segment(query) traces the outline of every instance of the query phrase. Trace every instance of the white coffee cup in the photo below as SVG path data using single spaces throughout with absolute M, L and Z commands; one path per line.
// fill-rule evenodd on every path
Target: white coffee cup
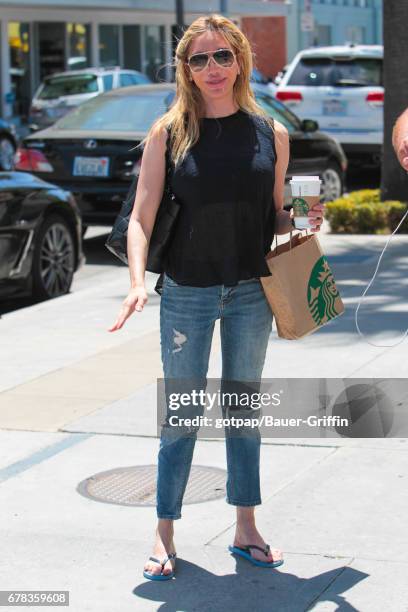
M 320 202 L 321 181 L 319 176 L 293 176 L 289 182 L 291 187 L 294 216 L 294 221 L 296 229 L 302 229 L 311 228 L 308 212 L 316 204 Z

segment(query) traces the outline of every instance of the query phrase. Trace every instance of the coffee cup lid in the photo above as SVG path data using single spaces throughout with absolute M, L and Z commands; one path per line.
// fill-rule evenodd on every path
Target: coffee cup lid
M 313 182 L 320 181 L 321 183 L 321 180 L 319 176 L 293 176 L 291 180 L 288 182 Z

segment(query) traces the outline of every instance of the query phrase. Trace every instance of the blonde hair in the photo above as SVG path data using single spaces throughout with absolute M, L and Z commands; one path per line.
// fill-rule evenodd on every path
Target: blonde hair
M 138 146 L 146 144 L 156 133 L 164 128 L 170 128 L 171 149 L 171 158 L 175 165 L 183 160 L 188 150 L 198 141 L 200 132 L 200 119 L 204 114 L 204 103 L 200 90 L 189 78 L 188 68 L 186 63 L 190 45 L 196 37 L 208 31 L 214 31 L 223 35 L 230 45 L 236 56 L 240 69 L 234 84 L 233 93 L 234 100 L 239 109 L 260 116 L 274 130 L 274 124 L 273 120 L 256 101 L 250 85 L 250 79 L 253 68 L 253 59 L 251 47 L 247 38 L 234 22 L 219 14 L 213 14 L 200 17 L 191 24 L 178 42 L 175 53 L 175 68 L 176 93 L 175 100 L 170 109 L 153 123 L 147 135 Z

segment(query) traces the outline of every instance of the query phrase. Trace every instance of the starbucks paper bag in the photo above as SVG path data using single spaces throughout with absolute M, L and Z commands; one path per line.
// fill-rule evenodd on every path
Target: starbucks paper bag
M 289 241 L 278 246 L 276 236 L 276 248 L 270 251 L 266 257 L 266 262 L 272 275 L 260 278 L 264 291 L 274 315 L 277 327 L 278 336 L 287 339 L 298 339 L 315 331 L 344 312 L 344 305 L 336 286 L 332 272 L 316 235 L 299 233 L 292 236 L 291 232 Z

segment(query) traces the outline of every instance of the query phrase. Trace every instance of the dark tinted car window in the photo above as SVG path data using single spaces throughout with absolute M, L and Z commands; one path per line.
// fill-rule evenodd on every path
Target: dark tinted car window
M 106 95 L 97 96 L 82 104 L 58 121 L 56 125 L 59 129 L 88 130 L 129 131 L 147 131 L 155 119 L 165 113 L 168 109 L 168 92 L 147 93 L 142 95 Z
M 85 75 L 66 76 L 47 79 L 43 87 L 38 96 L 41 99 L 54 99 L 63 96 L 76 95 L 97 92 L 98 88 L 97 77 L 91 74 L 83 74 Z
M 382 60 L 373 58 L 358 58 L 353 60 L 325 58 L 303 58 L 297 65 L 293 73 L 288 82 L 288 85 L 315 86 L 382 86 Z

